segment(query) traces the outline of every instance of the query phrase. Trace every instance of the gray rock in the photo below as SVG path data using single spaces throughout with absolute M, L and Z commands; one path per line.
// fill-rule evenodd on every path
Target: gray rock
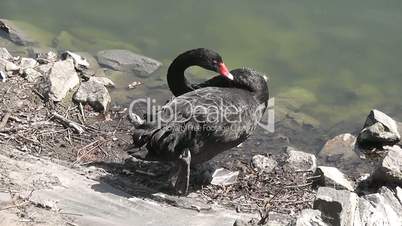
M 369 115 L 365 123 L 364 127 L 360 133 L 357 140 L 360 146 L 367 147 L 375 147 L 387 145 L 394 145 L 400 141 L 400 136 L 396 122 L 390 117 L 384 113 L 380 111 L 376 110 L 372 110 Z
M 43 75 L 47 76 L 52 68 L 53 68 L 54 64 L 53 63 L 50 63 L 46 64 L 42 64 L 36 67 L 35 70 L 36 70 L 42 74 Z
M 306 209 L 302 210 L 296 221 L 292 226 L 330 226 L 322 219 L 322 215 L 320 211 L 318 210 L 309 209 Z
M 402 148 L 398 146 L 394 145 L 396 146 L 386 146 L 384 150 L 388 151 L 386 155 L 382 161 L 380 165 L 375 171 L 372 176 L 372 181 L 378 184 L 383 184 L 381 183 L 389 184 L 387 183 L 396 184 L 402 187 Z
M 393 226 L 402 226 L 402 207 L 399 201 L 394 195 L 392 191 L 385 187 L 382 187 L 378 193 L 367 195 L 359 199 L 359 219 L 356 219 L 356 222 L 360 222 L 359 226 L 360 225 L 370 225 Z
M 30 37 L 22 30 L 15 25 L 12 21 L 5 19 L 0 19 L 0 30 L 2 30 L 7 34 L 9 39 L 15 43 L 19 45 L 23 45 L 26 46 L 35 44 L 35 41 Z
M 49 74 L 50 89 L 49 96 L 51 100 L 56 101 L 61 101 L 67 94 L 71 90 L 78 85 L 80 81 L 78 76 L 75 70 L 73 62 L 70 60 L 66 60 L 64 61 L 59 61 L 54 64 Z
M 73 99 L 77 102 L 85 104 L 89 104 L 95 111 L 102 112 L 106 112 L 107 109 L 111 102 L 111 98 L 108 91 L 103 84 L 93 81 L 82 82 L 76 93 L 74 94 Z
M 265 156 L 261 155 L 256 155 L 252 157 L 252 165 L 259 170 L 259 171 L 268 173 L 272 171 L 278 164 L 277 161 L 276 161 L 270 157 Z
M 139 55 L 127 50 L 121 50 L 115 49 L 117 50 L 106 50 L 98 52 L 97 57 L 98 61 L 100 65 L 114 69 L 120 71 L 133 72 L 137 75 L 141 76 L 145 76 L 152 73 L 158 69 L 162 64 L 156 60 L 140 55 Z
M 100 83 L 106 87 L 115 87 L 115 86 L 114 82 L 110 79 L 105 77 L 97 77 L 93 76 L 95 77 L 91 77 L 90 76 L 89 81 L 92 81 Z
M 355 219 L 355 215 L 358 214 L 358 196 L 354 193 L 344 190 L 337 190 L 332 188 L 326 187 L 319 187 L 316 198 L 313 205 L 313 208 L 322 212 L 322 217 L 329 225 L 333 225 L 348 226 L 354 225 Z
M 39 78 L 43 76 L 42 74 L 34 69 L 30 68 L 28 68 L 24 70 L 24 74 L 23 74 L 25 78 L 28 82 L 36 82 Z
M 359 160 L 359 157 L 356 152 L 354 152 L 356 141 L 356 137 L 351 134 L 347 133 L 339 135 L 328 141 L 326 143 L 321 150 L 318 155 L 318 156 L 326 162 L 337 162 L 354 161 Z
M 288 157 L 286 167 L 287 168 L 294 171 L 308 171 L 315 172 L 317 167 L 317 161 L 315 156 L 311 154 L 303 152 L 297 150 L 292 147 L 287 147 L 286 149 L 286 153 Z
M 87 70 L 82 70 L 80 74 L 82 78 L 84 78 L 88 80 L 89 79 L 94 76 L 95 76 L 96 73 L 97 72 L 91 69 L 85 69 Z
M 51 51 L 47 51 L 49 52 L 34 52 L 35 58 L 39 63 L 43 64 L 47 64 L 56 62 L 58 60 L 58 56 L 55 52 Z
M 7 60 L 8 60 L 12 59 L 12 55 L 10 54 L 6 48 L 0 48 L 0 58 Z
M 362 151 L 356 143 L 356 137 L 348 133 L 344 133 L 346 134 L 341 134 L 327 141 L 321 150 L 318 155 L 319 162 L 323 165 L 328 166 L 332 166 L 337 168 L 350 176 L 359 177 L 361 174 L 370 173 L 374 170 L 361 158 L 366 156 L 362 154 Z
M 76 53 L 68 51 L 66 51 L 61 55 L 63 60 L 70 59 L 72 59 L 74 63 L 76 69 L 80 71 L 84 70 L 89 68 L 90 66 L 89 62 L 85 58 L 81 56 Z
M 320 176 L 320 177 L 316 182 L 318 185 L 323 186 L 332 187 L 336 189 L 345 189 L 350 191 L 354 191 L 355 187 L 355 184 L 344 175 L 341 171 L 334 167 L 331 167 L 319 166 L 316 171 L 315 174 Z

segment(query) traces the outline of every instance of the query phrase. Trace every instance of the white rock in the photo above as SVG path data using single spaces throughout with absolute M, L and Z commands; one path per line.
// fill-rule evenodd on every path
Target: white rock
M 96 70 L 100 68 L 100 66 L 96 58 L 91 54 L 87 52 L 76 52 L 76 54 L 77 54 L 86 59 L 86 60 L 89 64 L 89 68 L 94 69 L 92 70 Z
M 336 168 L 335 167 L 331 167 L 319 166 L 315 174 L 320 175 L 322 176 L 319 180 L 319 184 L 323 186 L 328 186 L 333 187 L 339 189 L 345 189 L 350 191 L 354 191 L 355 184 L 352 181 L 348 180 L 346 176 L 340 171 Z
M 88 69 L 90 66 L 89 62 L 85 58 L 81 56 L 76 53 L 68 51 L 66 51 L 66 52 L 62 54 L 63 61 L 64 60 L 69 58 L 73 60 L 75 67 L 78 70 Z
M 0 58 L 0 71 L 4 71 L 4 73 L 6 69 L 5 68 L 6 65 L 8 61 L 4 59 Z
M 133 89 L 140 85 L 142 85 L 142 83 L 138 81 L 133 81 L 135 82 L 130 83 L 128 86 L 129 89 Z M 237 147 L 241 147 L 242 145 L 242 143 L 237 146 Z
M 300 214 L 297 218 L 296 223 L 293 225 L 291 226 L 329 226 L 328 224 L 324 222 L 321 215 L 322 215 L 320 211 L 319 210 L 307 209 L 303 209 Z
M 9 184 L 13 184 L 13 191 L 17 194 L 31 194 L 29 201 L 45 207 L 47 199 L 57 201 L 57 206 L 63 212 L 50 211 L 33 206 L 29 208 L 28 216 L 35 222 L 21 222 L 21 218 L 16 217 L 15 221 L 4 223 L 6 210 L 0 212 L 0 225 L 72 225 L 72 220 L 74 225 L 101 225 L 105 226 L 110 225 L 128 226 L 137 225 L 143 226 L 162 225 L 175 225 L 198 226 L 203 225 L 232 226 L 234 221 L 238 218 L 250 218 L 256 215 L 237 213 L 233 210 L 213 207 L 213 210 L 199 212 L 185 208 L 178 208 L 158 202 L 152 197 L 147 198 L 134 196 L 127 193 L 134 188 L 150 194 L 154 194 L 154 189 L 132 183 L 129 177 L 122 177 L 118 185 L 130 184 L 135 187 L 116 186 L 115 182 L 102 182 L 92 179 L 92 174 L 87 175 L 82 167 L 67 167 L 46 158 L 34 157 L 26 153 L 22 153 L 16 150 L 7 150 L 7 146 L 0 151 L 1 176 L 7 175 L 7 180 L 0 185 L 5 187 Z M 37 218 L 43 216 L 43 212 L 48 214 L 48 218 Z M 79 213 L 79 216 L 73 215 L 67 217 L 68 213 Z M 8 210 L 15 216 L 15 209 Z M 62 219 L 56 222 L 54 218 Z M 5 207 L 0 204 L 0 208 Z
M 220 168 L 216 170 L 215 171 L 212 175 L 212 179 L 211 184 L 216 185 L 230 185 L 236 183 L 239 173 L 238 171 L 234 172 L 228 170 L 223 168 Z
M 299 151 L 291 147 L 287 147 L 286 149 L 286 153 L 288 156 L 286 167 L 290 169 L 290 170 L 299 171 L 309 171 L 313 172 L 315 171 L 317 167 L 316 158 L 314 155 L 307 153 Z
M 28 68 L 24 70 L 24 74 L 25 78 L 28 82 L 36 82 L 38 78 L 42 77 L 42 74 L 34 69 L 30 68 Z
M 110 79 L 105 77 L 100 77 L 92 76 L 94 77 L 90 77 L 89 81 L 92 81 L 100 83 L 106 87 L 115 87 L 115 86 L 114 82 Z
M 396 187 L 396 195 L 402 205 L 402 188 L 398 187 Z
M 34 68 L 39 65 L 37 61 L 35 59 L 31 58 L 24 58 L 24 56 L 21 60 L 20 64 L 19 66 L 24 70 L 30 68 Z
M 70 60 L 66 60 L 64 61 L 60 61 L 56 62 L 50 72 L 49 76 L 50 86 L 50 90 L 49 97 L 54 101 L 60 101 L 66 96 L 69 91 L 78 85 L 80 81 L 78 75 L 75 70 L 73 62 Z
M 0 71 L 0 81 L 5 82 L 6 82 L 7 78 L 7 74 L 1 70 Z
M 7 64 L 5 66 L 5 70 L 8 71 L 19 71 L 20 69 L 20 67 L 19 67 L 15 64 L 11 62 L 7 62 Z
M 58 60 L 58 56 L 55 52 L 51 51 L 47 52 L 43 52 L 39 50 L 38 52 L 37 50 L 35 54 L 36 58 L 35 58 L 39 63 L 43 64 L 47 64 L 56 62 Z
M 95 111 L 100 112 L 106 112 L 111 102 L 111 98 L 108 91 L 103 84 L 98 82 L 93 81 L 89 80 L 91 81 L 84 82 L 82 83 L 76 93 L 74 94 L 73 99 L 78 102 L 85 104 L 89 104 Z
M 360 221 L 360 225 L 370 225 L 393 226 L 402 226 L 402 207 L 399 201 L 389 189 L 383 186 L 378 193 L 367 195 L 363 197 L 364 200 L 361 199 L 359 203 Z M 365 200 L 369 202 L 363 201 Z
M 260 171 L 262 171 L 268 173 L 272 171 L 277 165 L 278 163 L 273 159 L 269 157 L 261 155 L 256 155 L 252 157 L 252 165 Z
M 12 59 L 12 55 L 10 54 L 6 48 L 0 48 L 0 58 L 7 60 L 8 60 Z

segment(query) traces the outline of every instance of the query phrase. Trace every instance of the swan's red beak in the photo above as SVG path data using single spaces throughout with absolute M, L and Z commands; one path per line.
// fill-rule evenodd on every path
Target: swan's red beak
M 219 73 L 223 76 L 227 77 L 228 79 L 233 80 L 234 78 L 233 76 L 229 71 L 225 64 L 223 62 L 219 64 Z

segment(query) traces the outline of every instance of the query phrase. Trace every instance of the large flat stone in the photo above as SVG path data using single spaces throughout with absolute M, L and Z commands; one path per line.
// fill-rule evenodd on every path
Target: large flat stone
M 127 50 L 113 49 L 115 50 L 106 50 L 98 52 L 97 57 L 98 61 L 100 65 L 114 69 L 114 70 L 130 72 L 134 72 L 136 75 L 143 76 L 150 74 L 157 70 L 162 64 L 155 60 L 132 52 Z
M 183 209 L 162 204 L 144 197 L 136 197 L 126 193 L 106 183 L 91 179 L 84 170 L 79 168 L 73 169 L 54 163 L 49 160 L 33 157 L 15 150 L 8 150 L 1 146 L 0 159 L 0 164 L 2 168 L 2 175 L 6 175 L 18 194 L 24 195 L 28 194 L 33 190 L 30 201 L 49 208 L 47 219 L 39 218 L 46 223 L 42 225 L 65 225 L 67 221 L 75 225 L 86 226 L 99 225 L 103 226 L 110 225 L 128 226 L 135 225 L 142 225 L 157 226 L 162 225 L 181 226 L 217 225 L 224 226 L 232 226 L 237 218 L 250 218 L 256 216 L 252 215 L 243 216 L 233 211 L 226 210 L 218 206 L 214 206 L 213 209 L 199 212 L 194 210 Z M 8 226 L 19 223 L 19 218 L 13 219 L 10 212 L 0 211 L 0 224 L 6 221 Z M 39 216 L 44 216 L 42 212 L 40 215 L 32 215 L 34 221 Z M 30 217 L 33 213 L 27 213 Z

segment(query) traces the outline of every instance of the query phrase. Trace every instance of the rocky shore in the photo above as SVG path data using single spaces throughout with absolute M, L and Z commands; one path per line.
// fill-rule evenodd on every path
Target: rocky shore
M 176 197 L 169 194 L 166 178 L 170 165 L 137 160 L 127 155 L 126 150 L 131 142 L 132 127 L 126 107 L 113 106 L 109 91 L 113 88 L 115 81 L 105 75 L 103 68 L 119 71 L 129 71 L 141 77 L 151 74 L 162 65 L 158 61 L 126 50 L 103 50 L 94 56 L 68 51 L 55 52 L 31 47 L 35 42 L 9 21 L 0 19 L 0 28 L 8 39 L 16 44 L 30 47 L 27 55 L 13 55 L 9 49 L 0 47 L 0 225 L 131 225 L 136 224 L 145 225 L 257 225 L 305 226 L 330 225 L 402 225 L 402 146 L 401 139 L 402 125 L 384 113 L 375 109 L 368 113 L 366 121 L 362 120 L 362 129 L 357 134 L 349 133 L 341 134 L 327 141 L 320 151 L 315 155 L 298 150 L 293 144 L 285 145 L 279 155 L 271 155 L 264 152 L 246 158 L 232 159 L 224 166 L 219 160 L 199 166 L 193 171 L 191 192 L 188 197 Z

